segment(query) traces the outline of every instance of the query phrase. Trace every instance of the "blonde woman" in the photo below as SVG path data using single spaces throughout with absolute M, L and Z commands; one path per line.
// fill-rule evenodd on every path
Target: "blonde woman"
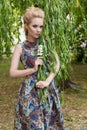
M 15 114 L 14 129 L 15 130 L 64 130 L 63 121 L 63 117 L 60 108 L 60 104 L 58 92 L 58 88 L 56 86 L 54 82 L 54 78 L 59 70 L 59 59 L 57 60 L 57 64 L 55 65 L 56 73 L 50 72 L 46 80 L 42 81 L 39 81 L 36 83 L 37 78 L 38 66 L 40 66 L 44 64 L 42 58 L 36 55 L 38 51 L 39 40 L 38 40 L 42 31 L 44 24 L 44 11 L 37 7 L 29 7 L 26 11 L 24 15 L 24 27 L 26 38 L 26 39 L 23 43 L 16 45 L 13 55 L 10 70 L 10 76 L 13 77 L 25 77 L 25 80 L 21 83 L 16 104 Z M 49 91 L 49 95 L 48 97 L 50 101 L 50 105 L 48 104 L 42 105 L 41 107 L 40 102 L 41 99 L 40 99 L 37 92 L 37 88 L 43 89 L 43 88 L 47 86 Z M 19 70 L 18 67 L 20 59 L 23 64 L 24 68 L 24 70 Z

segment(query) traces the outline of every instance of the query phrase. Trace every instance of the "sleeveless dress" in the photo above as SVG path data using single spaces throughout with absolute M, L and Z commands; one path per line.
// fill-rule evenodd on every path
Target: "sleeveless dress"
M 40 103 L 40 99 L 37 92 L 37 88 L 35 86 L 37 78 L 37 73 L 34 73 L 31 75 L 26 76 L 24 81 L 21 84 L 18 93 L 15 108 L 15 115 L 14 126 L 14 130 L 64 130 L 63 116 L 60 107 L 60 102 L 59 97 L 58 86 L 55 85 L 54 80 L 52 81 L 48 87 L 48 92 L 49 104 L 45 103 L 41 105 Z M 31 43 L 27 41 L 23 41 L 25 42 L 21 43 L 22 50 L 22 54 L 20 59 L 25 69 L 28 68 L 33 68 L 34 66 L 35 59 L 37 58 L 38 44 L 40 43 Z

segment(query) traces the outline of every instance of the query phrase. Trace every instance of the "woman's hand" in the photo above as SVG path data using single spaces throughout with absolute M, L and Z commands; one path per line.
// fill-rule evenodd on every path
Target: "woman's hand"
M 39 65 L 43 65 L 43 62 L 42 57 L 38 57 L 35 61 L 35 66 L 34 67 L 35 71 L 38 71 L 38 67 Z
M 42 89 L 48 86 L 49 85 L 47 81 L 46 80 L 44 81 L 38 81 L 36 84 L 37 89 L 38 88 L 42 88 Z

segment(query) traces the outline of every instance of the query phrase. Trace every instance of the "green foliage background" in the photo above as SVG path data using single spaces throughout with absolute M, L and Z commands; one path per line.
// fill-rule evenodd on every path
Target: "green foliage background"
M 86 15 L 87 7 L 87 1 L 85 0 L 84 1 L 84 2 L 81 0 L 48 0 L 49 1 L 45 0 L 0 0 L 0 57 L 1 57 L 5 54 L 8 56 L 10 56 L 11 52 L 11 47 L 14 46 L 14 35 L 18 40 L 18 44 L 20 40 L 19 35 L 19 28 L 22 26 L 21 17 L 27 7 L 36 5 L 41 8 L 45 11 L 46 19 L 46 23 L 44 29 L 44 31 L 42 35 L 42 40 L 44 44 L 44 38 L 47 39 L 48 43 L 47 42 L 49 53 L 49 54 L 53 60 L 55 59 L 53 54 L 52 51 L 52 50 L 56 50 L 60 58 L 61 64 L 61 68 L 58 77 L 60 77 L 64 79 L 66 79 L 68 75 L 68 69 L 67 71 L 68 63 L 72 60 L 70 48 L 68 47 L 72 46 L 74 49 L 75 54 L 77 51 L 76 47 L 78 46 L 79 42 L 83 39 L 87 39 L 87 31 L 86 27 L 87 23 L 87 13 Z M 81 28 L 79 30 L 78 28 L 80 24 Z M 66 17 L 69 16 L 69 18 Z

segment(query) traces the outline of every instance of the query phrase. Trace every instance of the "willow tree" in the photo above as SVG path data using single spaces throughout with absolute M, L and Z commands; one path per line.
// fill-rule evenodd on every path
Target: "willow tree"
M 82 48 L 81 46 L 84 46 L 80 44 L 84 43 L 87 44 L 87 43 L 84 42 L 87 42 L 87 27 L 86 29 L 87 23 L 87 12 L 86 14 L 87 10 L 87 1 L 85 0 L 84 1 L 80 0 L 76 0 L 76 6 L 74 6 L 72 7 L 72 11 L 73 21 L 72 19 L 73 27 L 73 31 L 71 31 L 75 34 L 73 36 L 75 37 L 72 39 L 75 39 L 71 41 L 73 41 L 72 45 L 74 49 L 73 48 L 74 52 L 75 56 L 76 54 L 76 60 L 79 61 L 84 62 L 82 63 L 87 63 L 87 45 L 84 45 L 86 46 Z
M 10 40 L 12 40 L 11 36 L 11 32 L 10 29 L 11 31 L 10 25 L 12 24 L 11 15 L 10 15 L 12 10 L 10 5 L 8 1 L 6 1 L 6 2 L 1 0 L 0 3 L 0 58 L 4 52 L 9 53 L 10 49 L 9 46 Z M 5 47 L 5 51 L 4 49 Z
M 68 20 L 67 17 L 68 13 L 69 14 L 71 19 L 72 14 L 72 6 L 74 6 L 76 2 L 76 0 L 73 1 L 73 2 L 65 0 L 1 0 L 0 3 L 0 56 L 2 56 L 3 52 L 7 54 L 7 56 L 9 56 L 11 47 L 12 46 L 14 45 L 13 40 L 14 42 L 14 36 L 18 39 L 18 43 L 20 41 L 19 36 L 19 29 L 22 25 L 21 20 L 21 18 L 26 8 L 30 6 L 37 6 L 41 8 L 45 11 L 46 18 L 46 22 L 42 36 L 42 40 L 41 42 L 45 44 L 44 38 L 45 39 L 47 39 L 48 52 L 52 59 L 54 64 L 54 62 L 55 56 L 52 51 L 52 50 L 56 50 L 60 58 L 61 63 L 61 67 L 57 77 L 57 81 L 60 78 L 66 80 L 68 75 L 68 62 L 69 64 L 71 59 L 69 46 L 72 41 L 76 39 L 74 39 L 73 28 L 72 19 Z M 53 67 L 53 64 L 52 65 Z
M 5 54 L 7 56 L 9 56 L 11 53 L 11 48 L 13 45 L 14 37 L 18 37 L 19 35 L 18 36 L 19 32 L 18 34 L 19 29 L 18 29 L 20 25 L 20 21 L 19 18 L 20 14 L 18 9 L 15 8 L 12 1 L 8 0 L 0 0 L 0 58 Z M 17 23 L 17 27 L 16 25 Z

